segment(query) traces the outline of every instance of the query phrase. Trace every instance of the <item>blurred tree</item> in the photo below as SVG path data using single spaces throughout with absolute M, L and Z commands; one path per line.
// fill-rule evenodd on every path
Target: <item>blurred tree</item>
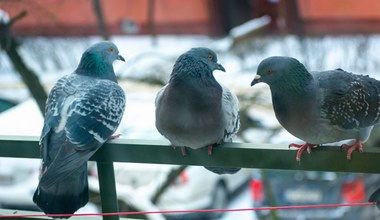
M 153 46 L 157 46 L 157 36 L 155 28 L 155 8 L 156 10 L 155 4 L 155 0 L 149 0 L 148 3 L 147 13 L 148 21 L 148 30 L 152 37 L 152 44 Z
M 109 34 L 107 27 L 105 23 L 105 20 L 103 14 L 102 7 L 100 1 L 101 0 L 93 0 L 92 3 L 94 12 L 96 16 L 97 20 L 97 25 L 99 30 L 99 34 L 102 36 L 104 40 L 109 40 L 110 37 Z
M 177 168 L 178 169 L 173 169 L 168 175 L 166 180 L 165 181 L 160 187 L 154 195 L 152 199 L 152 202 L 156 205 L 160 197 L 166 190 L 178 177 L 188 166 L 186 165 L 182 165 Z
M 45 109 L 45 104 L 47 97 L 47 93 L 46 93 L 37 76 L 32 70 L 30 70 L 20 55 L 17 49 L 18 48 L 18 44 L 11 32 L 11 26 L 20 19 L 27 15 L 27 11 L 23 11 L 15 17 L 11 18 L 9 22 L 4 22 L 0 23 L 0 42 L 1 48 L 5 51 L 12 63 L 14 67 L 20 75 L 23 81 L 26 85 L 28 87 L 29 91 L 36 101 L 42 113 L 44 113 Z

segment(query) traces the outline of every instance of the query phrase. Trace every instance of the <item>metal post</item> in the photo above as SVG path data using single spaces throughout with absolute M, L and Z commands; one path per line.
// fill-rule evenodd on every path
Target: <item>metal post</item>
M 118 212 L 118 206 L 116 189 L 113 162 L 97 162 L 98 175 L 99 179 L 99 188 L 101 199 L 102 212 L 105 213 Z M 103 219 L 106 220 L 119 220 L 119 216 L 115 215 L 117 216 L 104 216 Z

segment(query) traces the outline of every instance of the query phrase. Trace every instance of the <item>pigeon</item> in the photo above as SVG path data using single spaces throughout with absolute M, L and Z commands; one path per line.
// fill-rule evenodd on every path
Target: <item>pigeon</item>
M 290 144 L 289 147 L 295 147 L 299 148 L 297 153 L 296 160 L 300 162 L 300 157 L 305 148 L 310 155 L 312 148 L 316 147 L 322 144 L 332 143 L 340 141 L 354 140 L 352 145 L 345 144 L 341 146 L 347 148 L 347 159 L 351 160 L 353 151 L 363 151 L 363 144 L 367 140 L 374 125 L 378 123 L 380 118 L 380 81 L 369 77 L 368 75 L 359 75 L 347 72 L 341 69 L 316 72 L 310 72 L 297 60 L 290 57 L 275 56 L 264 59 L 259 65 L 257 70 L 257 74 L 251 84 L 252 86 L 258 83 L 263 82 L 269 85 L 271 92 L 273 105 L 276 117 L 281 125 L 289 132 L 296 137 L 306 142 L 305 144 Z
M 171 142 L 172 147 L 180 146 L 182 150 L 182 155 L 186 155 L 185 147 L 189 147 L 193 149 L 208 147 L 208 154 L 211 155 L 213 145 L 225 142 L 231 142 L 238 130 L 240 125 L 238 103 L 237 97 L 227 88 L 217 82 L 213 75 L 213 70 L 219 70 L 225 72 L 224 67 L 217 62 L 217 57 L 214 51 L 203 47 L 193 48 L 180 56 L 175 63 L 168 84 L 163 87 L 157 94 L 155 102 L 156 108 L 155 112 L 156 118 L 155 124 L 158 131 Z M 226 173 L 235 173 L 241 168 L 221 168 L 211 167 L 209 170 L 219 174 Z
M 123 90 L 118 84 L 112 65 L 115 60 L 125 61 L 119 53 L 118 48 L 112 42 L 104 41 L 95 44 L 87 49 L 83 54 L 76 70 L 71 74 L 63 77 L 58 80 L 50 92 L 47 100 L 45 112 L 45 120 L 40 139 L 42 164 L 39 183 L 32 200 L 47 214 L 66 214 L 63 216 L 57 218 L 67 218 L 88 202 L 87 161 L 111 136 L 117 128 L 122 118 L 125 106 L 125 96 Z

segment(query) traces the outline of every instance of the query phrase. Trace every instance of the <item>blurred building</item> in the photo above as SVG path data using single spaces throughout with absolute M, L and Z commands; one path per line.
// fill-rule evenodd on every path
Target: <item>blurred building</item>
M 248 0 L 230 1 L 232 0 L 193 0 L 189 1 L 169 0 L 99 0 L 101 5 L 104 19 L 109 32 L 113 34 L 193 34 L 220 35 L 226 33 L 231 25 L 234 26 L 239 24 L 252 18 L 251 8 Z M 28 15 L 16 23 L 13 29 L 16 34 L 27 35 L 86 35 L 97 34 L 97 19 L 94 10 L 94 0 L 0 0 L 0 9 L 5 10 L 12 18 L 23 11 L 27 11 Z
M 300 30 L 309 35 L 332 34 L 352 34 L 359 33 L 363 34 L 380 33 L 380 1 L 376 0 L 319 0 L 315 1 L 311 0 L 298 0 L 299 18 L 298 23 L 299 21 Z
M 329 34 L 375 33 L 380 31 L 380 1 L 375 0 L 247 0 L 124 0 L 99 0 L 102 10 L 105 23 L 110 34 L 116 35 L 125 34 L 199 34 L 216 36 L 227 34 L 231 28 L 254 18 L 269 14 L 273 20 L 266 30 L 271 33 L 289 33 L 319 35 Z M 24 18 L 16 22 L 13 28 L 14 33 L 20 35 L 71 36 L 93 35 L 98 33 L 97 17 L 94 11 L 94 0 L 0 0 L 0 9 L 9 13 L 11 18 L 23 11 L 27 11 L 28 15 Z

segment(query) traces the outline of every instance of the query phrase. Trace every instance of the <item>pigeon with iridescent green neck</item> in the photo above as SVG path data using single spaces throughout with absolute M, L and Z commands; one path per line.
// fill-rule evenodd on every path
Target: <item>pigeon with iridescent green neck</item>
M 100 42 L 87 49 L 83 54 L 78 67 L 72 74 L 65 76 L 58 80 L 49 94 L 46 105 L 44 125 L 40 139 L 42 165 L 39 183 L 32 200 L 47 214 L 72 214 L 88 202 L 87 161 L 111 136 L 117 128 L 123 115 L 125 104 L 125 94 L 118 84 L 112 65 L 115 60 L 125 60 L 119 53 L 118 48 L 112 42 Z M 66 215 L 61 217 L 68 218 Z
M 356 150 L 363 151 L 363 143 L 367 140 L 374 125 L 378 123 L 380 119 L 380 81 L 369 77 L 369 76 L 353 74 L 340 69 L 318 72 L 310 72 L 297 60 L 293 58 L 276 56 L 264 59 L 258 66 L 257 74 L 251 84 L 252 86 L 260 82 L 263 82 L 269 85 L 272 96 L 272 101 L 276 117 L 282 126 L 288 131 L 295 136 L 306 142 L 305 144 L 291 144 L 290 146 L 299 148 L 296 159 L 299 161 L 302 153 L 305 149 L 310 153 L 312 148 L 322 144 L 331 143 L 346 140 L 354 140 L 352 145 L 342 145 L 347 148 L 347 158 L 351 159 L 352 152 Z

